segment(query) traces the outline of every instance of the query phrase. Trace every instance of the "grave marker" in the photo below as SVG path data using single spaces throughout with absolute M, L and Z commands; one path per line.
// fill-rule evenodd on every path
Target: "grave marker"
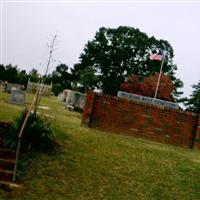
M 9 103 L 10 101 L 10 103 L 23 105 L 25 102 L 25 92 L 21 90 L 15 89 L 16 90 L 11 90 L 11 95 Z

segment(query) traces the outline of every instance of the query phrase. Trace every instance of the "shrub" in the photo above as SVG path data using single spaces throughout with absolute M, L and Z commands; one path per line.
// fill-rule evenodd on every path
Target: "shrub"
M 63 89 L 63 88 L 61 84 L 60 83 L 57 83 L 53 84 L 52 90 L 56 97 L 61 91 L 62 93 Z
M 28 119 L 24 130 L 22 135 L 21 142 L 21 149 L 24 151 L 36 150 L 43 151 L 48 151 L 53 149 L 54 147 L 54 133 L 52 128 L 49 119 L 43 116 L 36 116 L 33 114 L 31 114 Z M 11 148 L 16 148 L 18 140 L 18 135 L 21 127 L 25 118 L 27 111 L 28 110 L 24 110 L 20 115 L 19 117 L 15 119 L 13 124 L 10 129 L 8 134 L 6 134 L 5 141 L 6 145 L 7 145 Z

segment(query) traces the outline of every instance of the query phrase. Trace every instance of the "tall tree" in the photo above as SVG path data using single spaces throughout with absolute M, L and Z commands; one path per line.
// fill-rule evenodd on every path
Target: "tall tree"
M 19 70 L 18 77 L 18 83 L 22 85 L 26 88 L 28 81 L 29 76 L 28 75 L 25 70 L 21 70 L 20 72 Z
M 65 89 L 71 89 L 71 86 L 72 76 L 69 72 L 69 67 L 65 64 L 61 64 L 56 67 L 56 68 L 57 69 L 52 72 L 52 73 L 53 91 L 56 95 L 60 92 Z
M 80 82 L 83 86 L 84 88 L 84 92 L 88 91 L 86 90 L 90 90 L 94 89 L 97 84 L 98 80 L 98 76 L 96 74 L 95 76 L 95 71 L 92 69 L 84 69 L 86 70 L 82 70 L 80 78 Z
M 187 110 L 189 110 L 193 112 L 200 113 L 200 81 L 196 84 L 195 84 L 192 86 L 193 90 L 192 95 L 191 93 L 190 98 L 187 98 L 185 104 L 185 105 L 187 108 Z
M 4 80 L 5 82 L 5 74 L 6 70 L 4 66 L 5 65 L 0 65 L 0 80 Z
M 2 80 L 6 81 L 5 80 L 11 83 L 18 83 L 18 71 L 17 66 L 14 66 L 10 64 L 8 66 L 7 64 L 4 68 L 3 64 L 1 67 L 1 71 L 2 75 L 1 74 Z
M 165 49 L 166 53 L 166 57 L 165 62 L 163 67 L 163 71 L 169 76 L 177 88 L 182 87 L 182 81 L 176 78 L 174 75 L 177 68 L 173 63 L 173 55 L 174 57 L 173 49 L 169 42 L 165 40 L 158 40 L 153 37 L 148 37 L 147 34 L 142 32 L 138 29 L 131 27 L 121 26 L 115 29 L 113 28 L 107 28 L 103 27 L 99 29 L 96 33 L 94 39 L 86 44 L 84 49 L 80 56 L 80 62 L 75 65 L 72 71 L 79 81 L 83 70 L 88 69 L 93 69 L 99 77 L 98 86 L 102 89 L 104 93 L 112 94 L 116 94 L 119 89 L 121 83 L 125 81 L 130 74 L 139 75 L 143 77 L 159 72 L 160 67 L 160 63 L 149 59 L 149 51 L 152 49 L 157 49 L 161 50 Z
M 35 82 L 39 82 L 41 77 L 36 68 L 35 70 L 34 67 L 29 73 L 29 75 L 30 81 Z
M 29 76 L 26 72 L 25 70 L 20 70 L 16 67 L 18 66 L 14 66 L 11 64 L 7 65 L 0 65 L 0 80 L 5 81 L 7 81 L 11 83 L 18 83 L 22 85 L 24 85 L 24 87 L 26 87 L 28 80 Z

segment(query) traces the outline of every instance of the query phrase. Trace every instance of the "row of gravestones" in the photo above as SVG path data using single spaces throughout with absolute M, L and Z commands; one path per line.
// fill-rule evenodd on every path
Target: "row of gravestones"
M 11 102 L 9 103 L 19 104 L 23 105 L 25 102 L 25 91 L 18 88 L 13 87 L 13 88 L 10 89 L 11 96 L 9 101 Z M 43 95 L 47 95 L 48 94 L 49 96 L 49 91 L 51 91 L 49 88 L 45 87 L 41 89 L 43 90 L 42 91 Z M 47 91 L 48 88 L 48 93 Z
M 85 103 L 85 97 L 86 95 L 82 93 L 74 91 L 68 90 L 64 90 L 63 93 L 62 93 L 58 96 L 58 100 L 62 102 L 64 102 L 66 108 L 78 109 L 83 110 Z M 9 101 L 10 103 L 23 105 L 25 102 L 25 91 L 15 87 L 13 87 L 9 90 L 11 94 Z
M 82 93 L 74 91 L 68 90 L 62 93 L 62 94 L 58 96 L 58 100 L 64 102 L 66 108 L 78 109 L 83 110 L 85 103 L 85 97 L 86 95 Z M 21 104 L 22 106 L 25 102 L 25 91 L 23 90 L 15 89 L 11 89 L 11 94 L 9 102 L 12 103 L 17 104 Z
M 23 85 L 11 83 L 0 81 L 0 91 L 3 92 L 11 93 L 9 100 L 10 103 L 23 105 L 25 102 L 25 90 L 24 92 L 25 87 Z M 27 87 L 27 92 L 32 92 L 36 90 L 42 84 L 34 83 L 33 83 L 29 81 Z M 50 95 L 51 91 L 52 85 L 42 85 L 42 95 Z
M 6 92 L 11 93 L 9 100 L 9 102 L 15 104 L 24 105 L 25 103 L 25 91 L 21 89 L 25 89 L 21 87 L 21 85 L 9 83 L 8 84 L 4 84 L 1 88 L 3 90 L 0 90 Z M 43 89 L 44 91 L 44 88 Z

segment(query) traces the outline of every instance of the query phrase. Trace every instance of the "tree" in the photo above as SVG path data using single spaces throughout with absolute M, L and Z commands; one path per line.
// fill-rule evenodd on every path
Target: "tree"
M 11 83 L 18 83 L 18 71 L 17 66 L 14 66 L 10 64 L 8 65 L 5 66 L 5 67 L 2 65 L 1 64 L 0 70 L 0 74 L 1 80 L 10 82 Z
M 200 81 L 196 84 L 195 84 L 192 86 L 193 90 L 192 95 L 191 93 L 190 98 L 186 98 L 185 107 L 186 105 L 187 110 L 198 113 L 200 113 Z
M 10 64 L 8 65 L 0 65 L 0 80 L 5 81 L 7 81 L 11 83 L 17 83 L 25 86 L 26 87 L 28 80 L 29 76 L 26 72 L 25 70 L 21 70 L 21 71 L 16 67 L 18 66 L 14 66 Z M 30 74 L 30 76 L 36 72 L 32 72 L 34 71 L 34 69 Z
M 127 81 L 126 82 L 121 84 L 120 87 L 121 90 L 124 91 L 131 93 L 145 96 L 154 97 L 157 82 L 159 74 L 157 72 L 157 74 L 147 77 L 143 78 L 143 79 L 137 75 L 133 75 L 129 76 Z M 171 79 L 167 75 L 163 74 L 161 74 L 160 82 L 157 95 L 157 98 L 169 101 L 174 101 L 172 94 L 175 88 Z
M 34 69 L 34 67 L 29 73 L 29 77 L 31 82 L 39 82 L 40 80 L 40 75 L 37 70 L 38 69 Z
M 5 65 L 0 65 L 0 80 L 5 80 L 5 74 L 6 70 L 4 66 Z
M 99 76 L 95 75 L 95 71 L 92 69 L 84 69 L 86 70 L 82 70 L 80 77 L 80 82 L 83 86 L 85 90 L 85 93 L 87 90 L 91 90 L 94 89 L 97 84 L 98 80 L 98 77 Z
M 28 77 L 29 79 L 28 75 L 25 70 L 21 70 L 20 72 L 19 70 L 18 77 L 18 83 L 22 85 L 26 88 L 28 81 Z
M 86 69 L 93 69 L 99 77 L 98 86 L 104 93 L 111 94 L 116 94 L 119 89 L 121 83 L 125 81 L 130 74 L 138 75 L 142 77 L 149 76 L 154 73 L 159 72 L 160 66 L 160 62 L 152 61 L 149 58 L 149 52 L 151 49 L 166 50 L 166 59 L 163 67 L 163 71 L 168 75 L 175 85 L 177 89 L 182 86 L 182 82 L 174 76 L 174 74 L 177 68 L 173 63 L 173 58 L 174 54 L 171 46 L 168 41 L 164 40 L 158 40 L 153 37 L 148 37 L 147 34 L 142 32 L 138 29 L 131 27 L 121 26 L 115 29 L 113 28 L 107 28 L 103 27 L 99 29 L 96 33 L 94 39 L 86 44 L 84 49 L 80 56 L 80 62 L 74 65 L 74 69 L 72 71 L 73 74 L 79 81 L 81 76 L 82 71 Z
M 56 67 L 56 68 L 57 69 L 52 72 L 52 77 L 53 87 L 52 89 L 55 94 L 57 94 L 63 90 L 66 89 L 71 89 L 71 87 L 72 75 L 67 71 L 69 71 L 69 67 L 65 64 L 61 64 Z

